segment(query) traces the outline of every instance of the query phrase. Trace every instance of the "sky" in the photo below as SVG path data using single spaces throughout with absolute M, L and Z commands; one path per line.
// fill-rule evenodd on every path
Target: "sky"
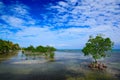
M 22 47 L 26 47 L 30 45 L 32 45 L 35 47 L 39 45 L 43 45 L 44 46 L 48 45 L 53 46 L 58 49 L 82 49 L 85 45 L 85 44 L 88 40 L 90 35 L 96 36 L 98 34 L 104 34 L 103 38 L 104 37 L 109 37 L 114 43 L 114 48 L 119 48 L 120 50 L 120 0 L 0 0 L 0 39 L 7 40 L 9 40 L 15 43 L 17 43 Z

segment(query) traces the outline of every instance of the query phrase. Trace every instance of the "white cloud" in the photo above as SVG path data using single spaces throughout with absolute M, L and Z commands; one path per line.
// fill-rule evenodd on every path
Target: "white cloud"
M 18 27 L 24 23 L 24 20 L 21 19 L 13 16 L 3 15 L 1 17 L 2 21 L 3 20 L 10 25 L 16 27 Z
M 114 24 L 114 22 L 120 23 L 118 22 L 120 22 L 119 17 L 120 19 L 120 14 L 119 14 L 120 12 L 119 5 L 117 5 L 119 1 L 115 0 L 108 0 L 110 1 L 102 0 L 103 1 L 97 0 L 81 0 L 83 1 L 75 0 L 65 0 L 67 1 L 62 1 L 58 2 L 58 5 L 49 6 L 50 11 L 51 9 L 50 13 L 53 11 L 51 10 L 57 11 L 57 13 L 53 13 L 53 17 L 54 17 L 52 21 L 54 21 L 54 23 L 56 23 L 59 27 L 59 23 L 62 22 L 64 27 L 64 22 L 69 21 L 65 24 L 68 26 L 83 26 L 88 25 L 92 27 L 93 27 L 106 24 L 106 25 L 110 25 L 110 26 Z M 56 15 L 58 16 L 55 16 Z
M 63 7 L 65 7 L 69 5 L 65 2 L 61 1 L 57 3 L 59 4 L 59 5 Z
M 29 14 L 28 10 L 29 12 L 29 7 L 26 6 L 22 4 L 16 4 L 12 5 L 9 7 L 11 12 L 16 15 L 18 15 L 25 16 Z
M 9 31 L 6 32 L 9 32 L 9 36 L 7 35 L 3 37 L 6 37 L 11 40 L 12 40 L 17 43 L 18 43 L 22 46 L 27 46 L 32 45 L 36 46 L 41 45 L 45 45 L 43 46 L 49 45 L 53 46 L 57 48 L 82 48 L 85 44 L 89 37 L 89 35 L 96 35 L 96 33 L 101 33 L 105 34 L 105 37 L 110 37 L 115 43 L 115 45 L 118 45 L 120 42 L 119 36 L 120 36 L 118 32 L 120 31 L 120 29 L 116 28 L 115 28 L 111 26 L 111 28 L 108 26 L 106 26 L 102 25 L 104 26 L 99 26 L 95 28 L 76 28 L 72 27 L 74 28 L 63 29 L 59 30 L 51 31 L 49 27 L 40 28 L 39 26 L 35 26 L 25 27 L 25 29 L 21 30 L 16 33 L 13 33 Z M 7 33 L 5 32 L 2 34 L 4 35 Z M 116 35 L 117 34 L 119 35 Z
M 105 37 L 109 37 L 111 38 L 114 43 L 115 41 L 115 45 L 119 44 L 120 42 L 119 36 L 120 36 L 118 32 L 120 31 L 120 29 L 112 27 L 113 26 L 108 26 L 102 25 L 104 26 L 100 26 L 93 28 L 95 27 L 91 28 L 74 28 L 74 27 L 66 29 L 62 29 L 53 31 L 51 31 L 49 27 L 46 27 L 42 28 L 38 26 L 35 26 L 27 27 L 23 30 L 18 32 L 15 34 L 12 33 L 8 36 L 11 37 L 15 40 L 20 44 L 22 45 L 20 46 L 27 46 L 32 45 L 36 46 L 41 45 L 45 45 L 43 46 L 49 45 L 53 46 L 57 48 L 82 48 L 88 39 L 90 35 L 96 35 L 96 33 L 100 33 L 105 34 Z M 116 35 L 117 33 L 118 35 Z M 12 37 L 13 36 L 15 37 Z
M 8 29 L 9 27 L 13 28 L 24 29 L 27 24 L 27 26 L 30 25 L 35 25 L 37 21 L 30 16 L 29 9 L 30 11 L 29 7 L 26 6 L 26 5 L 19 3 L 20 4 L 16 3 L 18 4 L 6 5 L 2 2 L 0 2 L 0 14 L 1 12 L 0 20 L 4 21 L 4 22 L 8 24 L 2 24 L 4 25 L 8 25 Z
M 57 4 L 57 5 L 48 6 L 50 11 L 46 14 L 42 14 L 43 18 L 44 16 L 44 21 L 46 21 L 45 25 L 36 25 L 37 20 L 34 19 L 30 16 L 28 7 L 24 5 L 23 6 L 19 5 L 16 5 L 8 6 L 10 10 L 8 11 L 13 12 L 13 15 L 3 14 L 5 15 L 0 16 L 0 20 L 1 19 L 8 24 L 4 25 L 2 24 L 3 27 L 7 27 L 7 28 L 12 27 L 12 29 L 17 28 L 22 29 L 20 30 L 19 30 L 15 33 L 7 29 L 5 31 L 5 32 L 2 30 L 0 36 L 3 35 L 5 35 L 5 33 L 6 32 L 9 32 L 9 36 L 7 36 L 7 38 L 17 42 L 22 46 L 27 46 L 31 45 L 31 44 L 35 46 L 40 45 L 51 45 L 56 47 L 57 48 L 82 48 L 89 37 L 89 35 L 95 35 L 101 33 L 106 35 L 106 37 L 110 37 L 115 43 L 115 45 L 120 45 L 119 32 L 120 34 L 120 14 L 117 13 L 120 13 L 119 7 L 117 4 L 118 0 L 107 0 L 109 1 L 104 0 L 100 1 L 101 0 L 71 0 L 67 0 L 65 1 L 59 1 Z M 46 15 L 50 14 L 50 18 Z M 44 26 L 46 25 L 50 24 L 49 25 L 51 26 Z M 2 9 L 1 4 L 0 6 L 1 10 Z M 2 2 L 2 7 L 3 5 L 5 6 Z M 51 29 L 55 29 L 56 30 L 51 30 Z M 57 27 L 58 29 L 58 30 L 56 29 Z M 63 28 L 66 27 L 68 28 Z
M 30 26 L 32 27 L 27 27 L 23 30 L 16 33 L 15 35 L 18 40 L 20 39 L 21 44 L 24 44 L 21 46 L 27 46 L 31 44 L 34 44 L 34 46 L 41 45 L 48 45 L 53 43 L 55 39 L 54 35 L 47 27 L 45 28 L 41 28 L 37 26 Z
M 104 0 L 100 1 L 101 0 L 67 0 L 63 1 L 59 1 L 57 5 L 53 5 L 55 4 L 48 6 L 48 7 L 50 11 L 49 11 L 52 17 L 50 21 L 49 22 L 54 24 L 51 25 L 55 27 L 54 28 L 58 27 L 59 29 L 57 37 L 59 39 L 62 41 L 64 41 L 68 44 L 74 45 L 78 43 L 80 42 L 78 41 L 83 40 L 79 43 L 84 43 L 82 45 L 86 42 L 90 34 L 91 35 L 95 35 L 101 33 L 106 35 L 106 37 L 110 37 L 115 43 L 115 45 L 120 45 L 119 32 L 120 34 L 120 8 L 119 10 L 120 6 L 117 4 L 120 4 L 120 1 L 118 0 L 107 0 L 109 1 Z M 46 17 L 46 19 L 49 19 L 47 16 Z M 73 41 L 71 44 L 70 41 Z M 67 30 L 66 28 L 67 26 Z M 55 11 L 57 12 L 54 12 Z

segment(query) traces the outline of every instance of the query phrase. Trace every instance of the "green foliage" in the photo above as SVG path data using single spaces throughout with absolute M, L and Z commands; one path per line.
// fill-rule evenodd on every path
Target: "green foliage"
M 35 49 L 32 45 L 28 46 L 30 47 L 24 48 L 24 50 L 29 50 L 27 51 L 31 50 L 33 53 Z
M 92 56 L 95 60 L 95 62 L 98 58 L 99 59 L 103 57 L 107 57 L 106 56 L 105 52 L 111 50 L 112 50 L 113 42 L 109 39 L 111 38 L 103 38 L 102 35 L 97 35 L 94 39 L 91 35 L 89 38 L 88 43 L 87 41 L 86 46 L 82 49 L 82 53 L 83 52 L 85 56 L 88 55 L 92 55 Z
M 53 59 L 55 54 L 53 52 L 51 53 L 50 53 L 49 57 Z
M 43 46 L 37 46 L 35 51 L 38 52 L 42 52 L 43 53 L 47 52 L 47 49 Z
M 36 47 L 35 49 L 31 44 L 29 47 L 23 49 L 25 50 L 35 52 L 39 52 L 45 55 L 46 58 L 50 58 L 53 59 L 54 57 L 54 51 L 56 51 L 56 49 L 54 47 L 50 46 L 41 46 L 41 45 Z
M 57 50 L 53 47 L 51 46 L 47 46 L 45 47 L 47 52 L 52 52 Z
M 37 46 L 35 49 L 32 45 L 28 46 L 30 47 L 24 48 L 24 50 L 30 51 L 34 52 L 32 51 L 37 52 L 45 53 L 54 52 L 56 49 L 54 47 L 48 46 L 45 47 L 40 45 L 41 46 Z
M 13 42 L 0 39 L 0 52 L 1 54 L 8 53 L 12 51 L 20 49 L 19 45 L 18 44 L 14 44 Z

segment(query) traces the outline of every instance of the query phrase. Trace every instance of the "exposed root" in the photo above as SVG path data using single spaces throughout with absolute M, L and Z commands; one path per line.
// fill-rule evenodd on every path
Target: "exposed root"
M 94 62 L 90 64 L 87 66 L 93 69 L 104 70 L 108 67 L 106 65 L 102 63 L 97 63 L 99 62 L 96 63 Z

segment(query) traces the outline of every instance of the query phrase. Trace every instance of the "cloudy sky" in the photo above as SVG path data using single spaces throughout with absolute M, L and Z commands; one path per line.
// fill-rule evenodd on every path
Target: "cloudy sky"
M 45 45 L 50 45 L 55 47 L 59 49 L 75 49 L 75 48 L 79 49 L 84 47 L 90 35 L 96 36 L 98 34 L 102 34 L 106 35 L 103 37 L 110 37 L 111 39 L 114 43 L 114 48 L 120 48 L 120 0 L 0 0 L 0 37 L 1 39 L 13 41 L 15 43 L 19 43 L 21 47 L 25 47 L 31 45 L 37 46 L 40 45 L 47 46 Z

